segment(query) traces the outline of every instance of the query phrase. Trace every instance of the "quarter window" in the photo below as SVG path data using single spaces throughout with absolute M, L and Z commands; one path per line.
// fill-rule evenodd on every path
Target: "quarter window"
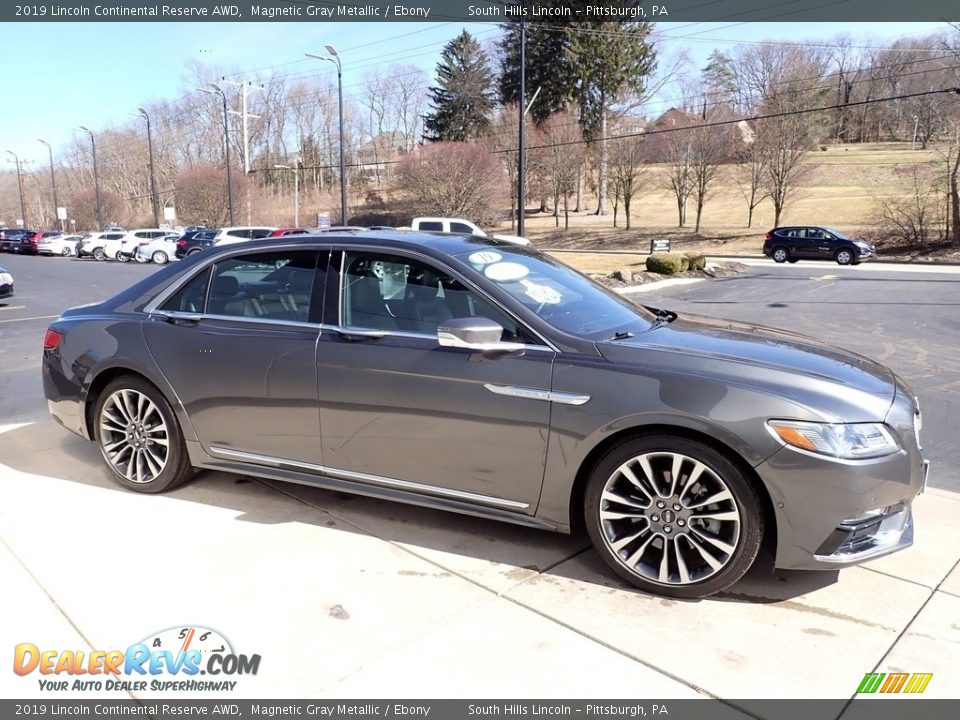
M 513 319 L 468 288 L 444 270 L 415 259 L 386 254 L 347 251 L 344 257 L 341 290 L 341 313 L 340 322 L 342 326 L 431 335 L 435 336 L 439 325 L 453 318 L 484 317 L 495 321 L 504 328 L 502 340 L 517 342 L 531 342 Z
M 434 221 L 428 221 L 419 223 L 419 229 L 423 231 L 443 231 L 443 223 Z
M 456 222 L 451 222 L 451 232 L 461 233 L 472 234 L 474 229 L 465 224 Z

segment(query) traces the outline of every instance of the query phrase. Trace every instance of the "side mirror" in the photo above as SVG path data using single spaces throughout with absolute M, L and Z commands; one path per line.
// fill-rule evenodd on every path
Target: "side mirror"
M 520 343 L 505 342 L 501 341 L 503 327 L 494 321 L 483 317 L 454 318 L 438 325 L 437 336 L 439 345 L 445 347 L 463 348 L 485 352 L 516 352 L 524 349 L 524 345 Z

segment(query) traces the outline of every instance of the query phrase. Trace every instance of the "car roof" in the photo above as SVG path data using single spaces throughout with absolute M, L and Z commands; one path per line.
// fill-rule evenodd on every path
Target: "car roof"
M 313 245 L 317 244 L 330 245 L 344 244 L 355 245 L 368 245 L 372 247 L 394 246 L 398 249 L 420 249 L 431 250 L 435 254 L 452 256 L 475 250 L 497 247 L 519 248 L 517 244 L 490 237 L 462 234 L 416 231 L 381 231 L 324 232 L 312 234 L 260 239 L 213 249 L 217 252 L 235 251 L 242 248 L 252 248 L 275 246 L 279 244 L 288 245 Z

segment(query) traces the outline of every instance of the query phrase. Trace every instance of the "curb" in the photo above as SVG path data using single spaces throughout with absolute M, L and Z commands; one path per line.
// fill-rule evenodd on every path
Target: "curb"
M 640 257 L 646 257 L 651 254 L 645 251 L 623 250 L 557 249 L 542 249 L 538 248 L 541 252 L 554 253 L 629 255 Z M 880 258 L 874 258 L 863 263 L 867 265 L 872 264 L 898 264 L 916 266 L 960 266 L 960 261 L 926 261 Z M 706 257 L 715 259 L 736 261 L 741 260 L 768 260 L 766 256 L 759 254 L 724 255 L 707 252 L 702 252 Z M 825 262 L 814 260 L 808 260 L 808 262 Z
M 633 285 L 620 288 L 613 288 L 616 293 L 623 294 L 629 294 L 634 293 L 647 292 L 654 289 L 666 287 L 692 284 L 702 282 L 708 278 L 670 278 L 640 285 Z

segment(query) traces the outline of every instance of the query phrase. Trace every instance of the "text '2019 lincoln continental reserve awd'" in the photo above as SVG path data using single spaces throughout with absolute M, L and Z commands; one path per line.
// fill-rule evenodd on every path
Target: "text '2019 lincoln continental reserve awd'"
M 727 588 L 747 572 L 766 538 L 781 568 L 837 568 L 905 548 L 912 543 L 911 501 L 925 483 L 927 466 L 919 442 L 920 412 L 914 393 L 890 370 L 868 359 L 792 333 L 637 306 L 529 247 L 478 237 L 373 231 L 247 242 L 206 251 L 169 266 L 103 303 L 66 310 L 48 329 L 44 342 L 43 384 L 51 413 L 65 427 L 95 442 L 118 484 L 148 494 L 173 488 L 204 467 L 413 503 L 564 532 L 582 520 L 598 553 L 621 578 L 647 591 L 677 597 L 701 597 Z

